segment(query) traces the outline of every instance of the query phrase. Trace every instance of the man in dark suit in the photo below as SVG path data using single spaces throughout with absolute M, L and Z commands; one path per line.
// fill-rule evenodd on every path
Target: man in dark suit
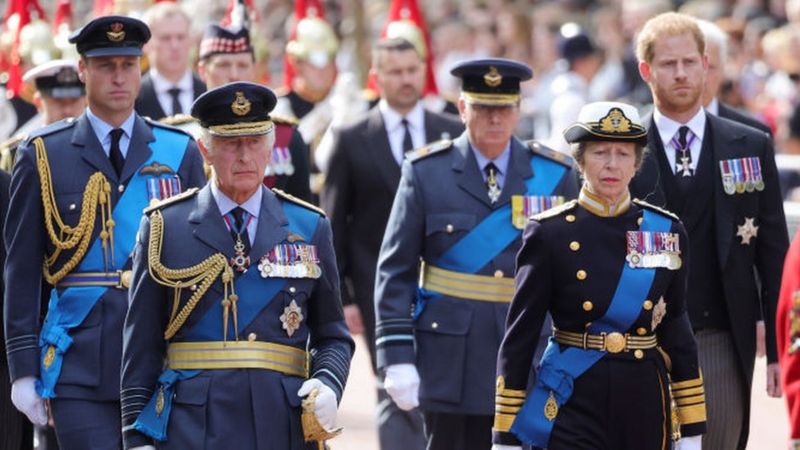
M 703 35 L 694 19 L 681 14 L 667 13 L 651 19 L 639 34 L 637 50 L 642 78 L 650 85 L 655 104 L 653 115 L 646 119 L 650 152 L 631 186 L 632 195 L 677 213 L 683 221 L 689 236 L 691 261 L 688 279 L 688 310 L 697 341 L 708 406 L 708 431 L 703 440 L 704 449 L 744 449 L 748 438 L 750 396 L 756 345 L 755 323 L 763 313 L 766 324 L 767 366 L 767 392 L 772 396 L 780 395 L 774 322 L 776 304 L 784 255 L 788 246 L 788 236 L 778 183 L 772 142 L 764 132 L 706 113 L 702 106 L 702 94 L 707 68 Z
M 140 91 L 136 101 L 135 110 L 142 116 L 149 117 L 154 120 L 160 120 L 165 117 L 188 113 L 192 102 L 207 89 L 204 82 L 190 69 L 189 62 L 190 49 L 193 43 L 190 18 L 179 4 L 171 2 L 159 2 L 147 10 L 143 18 L 152 32 L 152 38 L 145 47 L 151 66 L 147 74 L 143 76 Z
M 79 75 L 86 87 L 88 107 L 80 117 L 57 122 L 34 132 L 20 147 L 11 182 L 9 213 L 4 232 L 8 257 L 5 269 L 6 289 L 4 319 L 13 404 L 37 425 L 46 425 L 49 415 L 54 419 L 60 448 L 66 450 L 108 450 L 121 448 L 120 399 L 119 387 L 123 321 L 127 308 L 127 289 L 130 285 L 130 257 L 142 211 L 148 204 L 205 182 L 201 157 L 193 139 L 183 132 L 139 117 L 133 109 L 140 82 L 139 60 L 142 45 L 151 37 L 147 26 L 139 20 L 118 16 L 96 18 L 70 36 L 80 55 Z M 39 318 L 42 279 L 54 286 L 43 324 Z
M 340 273 L 345 315 L 351 334 L 364 334 L 375 368 L 375 319 L 373 298 L 376 266 L 382 238 L 400 178 L 400 167 L 406 152 L 434 141 L 460 135 L 464 125 L 454 116 L 438 114 L 424 109 L 420 100 L 425 81 L 425 63 L 412 44 L 403 38 L 381 40 L 374 49 L 372 68 L 382 95 L 381 101 L 361 120 L 336 132 L 329 170 L 322 196 L 322 206 L 330 216 L 333 228 L 333 236 Z M 379 435 L 382 449 L 424 449 L 421 418 L 417 410 L 406 412 L 398 409 L 383 389 L 379 389 Z

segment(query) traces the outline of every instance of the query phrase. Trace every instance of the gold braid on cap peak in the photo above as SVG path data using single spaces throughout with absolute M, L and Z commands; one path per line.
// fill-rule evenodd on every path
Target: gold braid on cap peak
M 235 293 L 233 280 L 234 276 L 233 271 L 223 254 L 217 253 L 207 258 L 194 266 L 180 269 L 171 269 L 164 266 L 161 262 L 161 252 L 163 240 L 163 217 L 160 210 L 155 210 L 150 217 L 150 233 L 148 247 L 148 268 L 150 275 L 155 282 L 174 289 L 174 298 L 169 323 L 164 334 L 166 340 L 171 339 L 180 329 L 203 296 L 217 277 L 220 277 L 224 287 L 223 314 L 223 343 L 227 338 L 227 331 L 229 312 L 233 312 L 234 335 L 238 338 L 238 324 L 237 305 L 238 297 Z M 181 289 L 197 285 L 196 289 L 183 308 L 178 312 L 181 294 Z
M 55 248 L 52 254 L 44 256 L 43 275 L 48 284 L 55 285 L 78 265 L 88 250 L 94 230 L 98 207 L 101 214 L 101 231 L 99 236 L 102 242 L 105 271 L 108 271 L 109 258 L 114 261 L 113 229 L 115 225 L 112 217 L 111 192 L 110 184 L 101 172 L 94 173 L 89 179 L 83 192 L 81 212 L 78 223 L 74 227 L 64 224 L 57 207 L 48 158 L 43 139 L 39 137 L 33 141 L 36 153 L 37 166 L 40 182 L 45 227 L 51 242 Z M 54 266 L 62 251 L 75 249 L 73 254 L 60 269 L 53 272 Z

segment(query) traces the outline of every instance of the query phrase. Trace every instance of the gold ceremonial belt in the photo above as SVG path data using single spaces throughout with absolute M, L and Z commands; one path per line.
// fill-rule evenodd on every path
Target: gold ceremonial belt
M 216 369 L 230 369 L 245 368 L 266 369 L 275 371 L 288 375 L 306 378 L 308 373 L 306 351 L 293 347 L 275 343 L 254 341 L 213 341 L 209 342 L 181 342 L 169 343 L 167 351 L 168 367 L 175 370 Z
M 130 270 L 119 270 L 115 272 L 75 272 L 65 275 L 62 279 L 57 282 L 57 287 L 80 287 L 101 286 L 113 287 L 119 289 L 128 289 L 130 286 L 132 274 Z
M 472 300 L 506 303 L 510 303 L 514 295 L 515 287 L 513 278 L 504 278 L 498 271 L 499 276 L 476 275 L 447 270 L 423 263 L 422 280 L 422 288 L 453 297 Z
M 585 349 L 591 349 L 605 351 L 612 353 L 619 353 L 623 351 L 651 349 L 657 347 L 657 338 L 655 335 L 645 336 L 633 336 L 616 332 L 594 335 L 586 333 L 569 332 L 555 329 L 553 335 L 557 343 Z

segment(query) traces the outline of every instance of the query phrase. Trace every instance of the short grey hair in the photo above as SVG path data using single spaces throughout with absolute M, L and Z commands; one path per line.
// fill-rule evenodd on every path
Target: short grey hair
M 208 152 L 208 153 L 213 154 L 214 151 L 212 138 L 213 136 L 207 128 L 203 128 L 201 132 L 200 140 Z M 276 137 L 273 124 L 273 128 L 267 134 L 267 144 L 270 151 L 274 146 Z
M 727 33 L 714 23 L 703 19 L 697 19 L 697 22 L 704 36 L 707 43 L 714 44 L 718 48 L 720 61 L 720 65 L 723 66 L 727 63 L 728 49 L 728 41 L 729 37 Z M 706 47 L 706 51 L 708 51 L 708 44 Z

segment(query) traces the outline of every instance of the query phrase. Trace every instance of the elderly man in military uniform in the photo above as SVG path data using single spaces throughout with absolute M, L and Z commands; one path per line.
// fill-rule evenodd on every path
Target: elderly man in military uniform
M 11 198 L 5 233 L 8 256 L 6 267 L 5 328 L 13 404 L 36 424 L 45 424 L 52 415 L 61 449 L 112 449 L 121 447 L 119 389 L 119 373 L 123 322 L 127 307 L 127 289 L 130 284 L 130 258 L 143 209 L 149 204 L 204 182 L 201 157 L 190 135 L 141 118 L 133 111 L 140 80 L 139 58 L 142 46 L 150 36 L 147 26 L 135 19 L 110 15 L 92 21 L 69 37 L 80 53 L 79 76 L 86 86 L 88 108 L 78 118 L 60 121 L 34 132 L 20 147 L 11 182 Z M 44 322 L 40 324 L 40 300 L 42 280 L 53 286 Z
M 10 172 L 13 165 L 17 148 L 22 141 L 32 132 L 42 127 L 66 118 L 79 116 L 85 108 L 86 104 L 84 84 L 79 78 L 77 61 L 63 59 L 50 61 L 28 70 L 23 76 L 23 82 L 33 84 L 35 91 L 33 100 L 39 110 L 39 114 L 30 120 L 16 132 L 14 136 L 0 146 L 0 168 Z
M 235 82 L 209 91 L 196 100 L 191 111 L 204 128 L 202 153 L 212 169 L 212 180 L 202 190 L 189 192 L 150 208 L 141 226 L 134 258 L 131 306 L 125 323 L 122 372 L 122 409 L 126 449 L 198 449 L 223 449 L 235 442 L 237 448 L 252 450 L 282 450 L 323 447 L 322 441 L 335 435 L 337 406 L 347 379 L 353 346 L 343 315 L 330 224 L 321 210 L 277 190 L 271 191 L 262 185 L 262 173 L 269 161 L 276 133 L 268 115 L 277 101 L 271 90 L 255 83 Z
M 577 185 L 570 158 L 534 142 L 522 143 L 511 135 L 519 119 L 520 82 L 533 76 L 529 67 L 511 60 L 489 59 L 464 62 L 451 72 L 464 80 L 458 106 L 466 131 L 454 141 L 441 141 L 416 151 L 403 164 L 401 179 L 380 252 L 375 291 L 377 317 L 376 338 L 378 366 L 385 371 L 385 388 L 400 408 L 409 409 L 419 404 L 424 414 L 428 449 L 488 449 L 491 445 L 491 432 L 494 409 L 494 363 L 504 331 L 504 321 L 514 289 L 514 259 L 528 215 L 562 203 L 577 194 Z

